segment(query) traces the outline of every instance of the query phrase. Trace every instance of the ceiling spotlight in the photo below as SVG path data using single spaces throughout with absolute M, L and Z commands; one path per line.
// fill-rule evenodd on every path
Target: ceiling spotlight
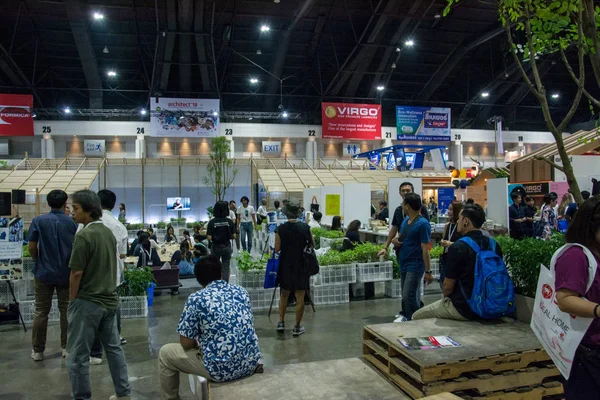
M 288 117 L 288 113 L 284 111 L 282 114 L 283 119 L 284 118 L 287 118 Z
M 116 77 L 117 74 L 116 73 L 114 70 L 111 70 L 107 72 L 107 75 L 110 77 Z
M 435 20 L 436 19 L 437 19 L 441 18 L 441 14 L 437 13 L 434 15 Z
M 280 2 L 280 0 L 273 0 L 274 3 L 279 4 Z
M 248 120 L 253 120 L 253 117 L 249 117 Z
M 263 32 L 267 32 L 270 31 L 270 27 L 266 25 L 262 25 L 260 29 L 262 33 Z
M 406 41 L 405 44 L 406 46 L 410 47 L 414 46 L 414 41 L 411 39 L 410 39 Z
M 392 69 L 396 69 L 397 67 L 396 63 L 394 63 L 396 62 L 392 63 L 391 67 Z
M 382 85 L 378 85 L 380 86 L 377 86 L 377 90 L 380 91 L 382 91 L 386 88 Z
M 145 109 L 141 109 L 140 112 L 141 115 L 146 115 L 147 111 Z
M 105 45 L 103 49 L 103 53 L 106 54 L 110 53 L 109 52 L 109 50 L 106 45 Z
M 397 53 L 400 53 L 401 52 L 401 48 L 397 47 L 396 50 Z
M 257 55 L 261 55 L 262 53 L 262 52 L 259 48 L 256 52 Z
M 214 111 L 213 114 L 214 117 L 217 117 L 219 115 L 218 112 Z
M 71 111 L 69 107 L 67 107 L 63 110 L 65 114 L 70 114 L 71 112 Z
M 258 79 L 256 78 L 251 78 L 250 81 L 250 83 L 255 84 L 259 83 L 258 82 Z
M 554 99 L 558 99 L 560 96 L 560 94 L 559 93 L 555 93 L 550 96 Z
M 489 93 L 487 92 L 482 92 L 481 95 L 481 97 L 485 98 L 489 97 Z
M 96 20 L 102 20 L 104 19 L 104 15 L 103 14 L 98 12 L 94 12 L 93 14 L 93 18 Z

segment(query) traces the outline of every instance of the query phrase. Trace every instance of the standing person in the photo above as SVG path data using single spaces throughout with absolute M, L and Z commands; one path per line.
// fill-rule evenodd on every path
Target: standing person
M 578 209 L 578 205 L 574 202 L 568 207 L 565 213 L 565 217 L 569 223 L 573 220 L 576 213 Z M 581 194 L 584 201 L 589 199 L 590 197 L 590 192 L 588 191 L 581 191 Z
M 544 195 L 544 203 L 541 209 L 541 223 L 543 228 L 541 236 L 544 240 L 548 239 L 551 235 L 553 231 L 557 230 L 558 226 L 558 221 L 554 209 L 556 207 L 558 195 L 554 192 L 551 193 Z
M 434 197 L 430 197 L 429 202 L 427 207 L 430 218 L 437 214 L 437 205 L 435 202 L 435 201 Z
M 472 241 L 482 250 L 494 249 L 495 253 L 502 259 L 502 252 L 500 246 L 492 239 L 485 237 L 480 229 L 486 218 L 483 208 L 479 205 L 466 204 L 460 213 L 458 221 L 458 231 L 464 237 L 452 245 L 449 249 L 446 268 L 446 274 L 443 284 L 443 299 L 435 302 L 417 311 L 413 316 L 413 320 L 436 318 L 456 320 L 461 321 L 482 319 L 470 307 L 467 301 L 471 299 L 475 283 L 475 268 L 477 260 L 477 254 L 464 238 L 467 238 Z
M 256 225 L 256 214 L 253 206 L 249 205 L 249 200 L 247 196 L 243 196 L 241 199 L 242 206 L 238 208 L 237 212 L 238 220 L 238 230 L 241 235 L 241 242 L 243 250 L 251 253 L 252 246 L 253 232 Z
M 524 212 L 525 222 L 523 225 L 523 232 L 525 237 L 534 237 L 534 218 L 537 213 L 537 208 L 535 207 L 535 203 L 534 199 L 530 196 L 525 196 L 525 207 L 523 208 Z
M 514 239 L 519 240 L 523 239 L 523 225 L 526 221 L 526 218 L 524 214 L 524 210 L 521 204 L 521 195 L 515 192 L 511 194 L 511 198 L 513 202 L 509 207 L 509 223 L 510 237 Z
M 70 216 L 65 214 L 65 209 L 68 198 L 67 194 L 61 190 L 53 190 L 47 196 L 47 202 L 51 210 L 48 214 L 35 217 L 32 222 L 28 234 L 28 249 L 35 262 L 34 271 L 35 314 L 32 331 L 32 352 L 31 357 L 36 361 L 43 361 L 47 334 L 48 315 L 52 305 L 52 298 L 55 290 L 57 294 L 60 316 L 61 346 L 63 359 L 66 355 L 67 337 L 67 309 L 69 301 L 69 262 L 77 226 Z
M 587 291 L 587 285 L 590 280 L 589 267 L 589 261 L 582 248 L 578 246 L 574 246 L 565 250 L 558 258 L 555 265 L 555 284 L 557 304 L 562 311 L 570 314 L 574 317 L 595 318 L 578 347 L 569 377 L 565 385 L 566 400 L 598 399 L 600 391 L 600 304 L 600 268 L 596 272 L 591 287 Z M 585 201 L 580 207 L 566 233 L 565 241 L 585 247 L 591 251 L 600 266 L 600 197 L 594 197 Z
M 67 364 L 72 390 L 72 398 L 76 400 L 92 398 L 89 376 L 89 364 L 90 350 L 95 337 L 99 338 L 105 350 L 116 394 L 110 397 L 111 400 L 128 399 L 131 391 L 128 379 L 126 362 L 119 338 L 117 326 L 117 311 L 119 300 L 116 290 L 117 260 L 117 243 L 113 234 L 100 220 L 102 209 L 99 197 L 93 191 L 83 190 L 73 194 L 73 213 L 75 222 L 84 224 L 84 228 L 75 236 L 70 262 L 70 301 L 68 315 L 69 327 L 67 349 Z
M 383 200 L 379 202 L 379 206 L 380 212 L 376 214 L 376 219 L 382 221 L 384 221 L 389 218 L 389 211 L 387 201 Z
M 559 219 L 565 218 L 565 214 L 568 208 L 573 202 L 573 198 L 571 194 L 569 193 L 565 193 L 562 198 L 560 204 L 558 208 L 558 215 L 557 213 Z
M 318 211 L 315 211 L 312 215 L 312 217 L 309 222 L 310 229 L 311 228 L 321 228 L 321 225 L 322 213 Z
M 264 219 L 265 220 L 267 217 L 267 199 L 263 198 L 259 207 L 257 211 L 257 223 L 260 225 Z
M 414 193 L 409 193 L 404 197 L 403 206 L 403 211 L 406 216 L 400 228 L 400 235 L 398 240 L 400 244 L 399 260 L 402 290 L 402 313 L 395 322 L 411 320 L 413 314 L 420 308 L 420 297 L 419 288 L 423 279 L 428 284 L 433 280 L 430 263 L 429 246 L 431 239 L 431 227 L 428 221 L 421 214 L 422 203 L 420 196 Z
M 445 275 L 445 266 L 447 262 L 448 253 L 449 247 L 462 237 L 462 235 L 458 229 L 458 219 L 463 206 L 462 203 L 457 202 L 455 203 L 451 203 L 446 214 L 450 220 L 446 225 L 443 234 L 442 239 L 440 243 L 444 249 L 439 261 L 440 275 L 440 286 L 442 286 Z
M 105 189 L 98 192 L 98 196 L 100 200 L 102 209 L 102 216 L 101 221 L 112 233 L 117 243 L 117 271 L 116 278 L 118 287 L 124 282 L 124 260 L 127 255 L 127 248 L 128 234 L 126 228 L 113 216 L 112 211 L 116 203 L 116 196 L 114 192 Z M 90 363 L 99 365 L 102 361 L 102 348 L 100 340 L 97 336 L 90 353 Z M 119 336 L 121 332 L 121 316 L 120 307 L 117 311 L 117 325 Z M 128 342 L 120 336 L 120 341 L 122 345 Z
M 310 289 L 310 276 L 304 269 L 304 258 L 303 253 L 306 245 L 311 244 L 314 248 L 314 239 L 308 225 L 297 220 L 300 210 L 300 206 L 287 202 L 285 206 L 285 213 L 288 219 L 286 223 L 282 224 L 276 229 L 275 242 L 275 252 L 280 252 L 277 280 L 280 287 L 279 320 L 277 327 L 277 332 L 282 333 L 286 330 L 284 320 L 290 294 L 294 292 L 296 300 L 296 314 L 295 325 L 292 331 L 292 336 L 299 336 L 306 332 L 301 323 L 304 312 L 304 298 L 306 291 Z
M 122 221 L 126 219 L 126 207 L 124 203 L 120 203 L 119 206 L 119 215 L 118 219 Z
M 164 240 L 165 243 L 177 242 L 177 238 L 174 233 L 174 229 L 173 227 L 169 225 L 167 228 L 167 231 Z
M 235 227 L 233 222 L 227 217 L 228 213 L 228 204 L 224 201 L 218 201 L 214 207 L 214 218 L 209 221 L 207 229 L 208 240 L 211 242 L 211 254 L 221 260 L 222 270 L 222 279 L 229 283 L 230 271 L 230 264 L 232 252 L 231 240 L 235 238 Z
M 237 251 L 239 251 L 240 247 L 240 240 L 239 221 L 239 217 L 237 214 L 237 206 L 235 201 L 234 200 L 230 200 L 229 204 L 230 210 L 229 218 L 233 221 L 236 227 L 236 232 L 235 242 Z

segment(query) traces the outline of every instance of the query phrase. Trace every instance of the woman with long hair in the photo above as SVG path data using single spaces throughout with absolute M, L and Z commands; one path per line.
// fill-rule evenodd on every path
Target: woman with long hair
M 565 236 L 566 243 L 578 244 L 563 251 L 557 259 L 555 266 L 555 280 L 556 300 L 560 310 L 575 317 L 590 318 L 595 318 L 578 347 L 569 377 L 565 385 L 566 400 L 597 399 L 600 392 L 600 304 L 600 268 L 597 269 L 595 276 L 590 276 L 589 260 L 581 246 L 587 248 L 593 255 L 597 264 L 600 265 L 600 196 L 595 196 L 585 201 L 579 208 Z M 587 291 L 589 281 L 593 282 Z
M 352 250 L 358 244 L 362 243 L 360 239 L 359 232 L 361 225 L 361 220 L 353 220 L 348 226 L 346 232 L 343 244 L 343 250 Z
M 166 243 L 177 242 L 177 239 L 174 233 L 174 229 L 173 227 L 169 225 L 167 228 L 167 232 L 165 236 L 164 241 Z
M 232 252 L 231 240 L 236 238 L 236 229 L 234 223 L 228 218 L 229 212 L 228 203 L 224 201 L 218 201 L 214 206 L 214 218 L 208 222 L 207 235 L 209 242 L 211 242 L 211 255 L 218 257 L 220 259 L 222 267 L 222 279 L 229 282 L 230 270 L 230 264 Z
M 439 281 L 442 286 L 445 274 L 444 269 L 449 247 L 455 242 L 463 236 L 458 231 L 458 219 L 463 206 L 461 202 L 452 202 L 448 209 L 447 214 L 449 221 L 446 225 L 443 234 L 442 239 L 440 243 L 444 249 L 443 253 L 439 259 L 440 277 Z
M 192 253 L 189 248 L 189 244 L 186 240 L 180 244 L 180 249 L 175 252 L 172 256 L 171 260 L 171 264 L 179 265 L 179 276 L 189 276 L 194 274 L 194 265 L 192 261 L 193 257 Z
M 560 204 L 558 208 L 558 217 L 560 218 L 564 218 L 567 208 L 574 202 L 573 199 L 572 195 L 569 193 L 565 193 L 562 198 Z
M 280 287 L 279 320 L 277 327 L 277 332 L 281 333 L 285 332 L 285 324 L 284 320 L 289 298 L 291 292 L 295 292 L 296 304 L 296 316 L 295 325 L 292 331 L 292 336 L 299 336 L 305 332 L 305 328 L 300 325 L 304 311 L 304 298 L 306 291 L 310 289 L 310 275 L 304 270 L 304 249 L 307 244 L 314 246 L 314 239 L 308 225 L 298 220 L 300 207 L 287 202 L 284 211 L 289 220 L 277 228 L 275 238 L 275 251 L 280 253 L 277 280 Z
M 341 217 L 339 216 L 334 216 L 332 220 L 331 230 L 334 231 L 334 230 L 341 231 L 342 231 L 341 221 Z
M 554 209 L 557 203 L 558 195 L 554 192 L 545 195 L 543 199 L 544 203 L 542 206 L 540 213 L 541 213 L 541 221 L 543 228 L 542 232 L 541 237 L 545 240 L 551 236 L 552 232 L 558 229 L 558 221 Z

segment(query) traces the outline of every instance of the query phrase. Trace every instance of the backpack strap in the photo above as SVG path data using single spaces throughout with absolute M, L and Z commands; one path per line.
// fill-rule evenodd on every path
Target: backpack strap
M 594 281 L 597 272 L 598 264 L 595 257 L 590 250 L 586 247 L 580 244 L 576 243 L 567 243 L 556 251 L 552 257 L 551 261 L 550 270 L 554 272 L 556 263 L 558 259 L 563 255 L 566 250 L 573 247 L 579 247 L 582 249 L 588 260 L 588 282 L 586 288 L 586 294 L 590 289 Z
M 459 241 L 461 241 L 467 244 L 474 252 L 478 254 L 481 250 L 481 249 L 477 243 L 472 239 L 469 237 L 465 236 L 459 239 Z

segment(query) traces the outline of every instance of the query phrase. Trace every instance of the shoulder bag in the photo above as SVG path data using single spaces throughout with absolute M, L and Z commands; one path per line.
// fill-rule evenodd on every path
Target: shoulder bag
M 311 229 L 307 228 L 308 233 L 308 237 L 306 238 L 305 245 L 303 252 L 303 258 L 304 268 L 305 272 L 312 276 L 318 274 L 320 269 L 314 247 L 310 239 L 310 230 Z

